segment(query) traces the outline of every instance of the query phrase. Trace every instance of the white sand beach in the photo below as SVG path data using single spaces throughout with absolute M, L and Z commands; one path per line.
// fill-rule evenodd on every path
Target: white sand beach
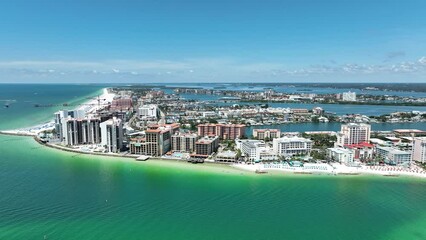
M 115 96 L 115 94 L 109 92 L 107 88 L 104 88 L 102 94 L 97 97 L 90 100 L 79 105 L 80 106 L 74 110 L 82 110 L 88 115 L 95 113 L 99 108 L 104 108 L 106 105 L 111 103 Z M 44 131 L 54 130 L 55 124 L 53 118 L 51 121 L 30 127 L 18 129 L 0 131 L 0 133 L 7 134 L 15 135 L 30 136 L 35 136 Z
M 267 172 L 268 171 L 278 171 L 292 173 L 301 173 L 310 174 L 314 173 L 318 174 L 341 175 L 352 175 L 369 174 L 387 176 L 408 176 L 415 177 L 426 178 L 426 171 L 419 167 L 414 165 L 409 168 L 398 166 L 367 166 L 363 165 L 356 167 L 350 167 L 342 164 L 336 163 L 331 164 L 321 163 L 309 163 L 299 167 L 291 166 L 284 164 L 272 164 L 274 163 L 268 164 L 257 163 L 255 164 L 243 164 L 232 164 L 231 166 L 242 170 L 254 172 L 259 171 Z

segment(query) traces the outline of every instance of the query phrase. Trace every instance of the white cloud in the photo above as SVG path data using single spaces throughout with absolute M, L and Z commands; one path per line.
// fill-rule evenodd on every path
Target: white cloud
M 77 76 L 84 81 L 84 79 L 99 79 L 111 77 L 121 77 L 133 79 L 139 79 L 173 81 L 177 80 L 184 81 L 190 80 L 199 81 L 237 81 L 250 79 L 257 80 L 278 80 L 304 77 L 314 79 L 324 77 L 331 79 L 335 76 L 345 76 L 349 77 L 364 76 L 373 76 L 383 74 L 397 74 L 426 73 L 426 57 L 421 57 L 420 59 L 409 62 L 404 62 L 389 64 L 379 64 L 373 65 L 352 63 L 342 64 L 338 64 L 334 63 L 313 65 L 298 68 L 290 67 L 286 64 L 275 62 L 245 62 L 229 58 L 217 58 L 185 59 L 178 61 L 155 60 L 151 61 L 143 60 L 116 60 L 94 61 L 8 61 L 0 62 L 0 74 L 15 74 L 17 79 L 20 76 L 28 77 L 33 76 L 53 77 L 57 76 L 59 80 L 63 77 L 68 77 Z

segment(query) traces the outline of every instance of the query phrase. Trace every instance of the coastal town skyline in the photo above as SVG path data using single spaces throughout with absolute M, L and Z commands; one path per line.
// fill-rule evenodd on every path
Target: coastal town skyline
M 426 18 L 422 12 L 426 5 L 423 1 L 265 1 L 200 1 L 154 1 L 97 2 L 63 1 L 59 4 L 52 1 L 43 1 L 44 5 L 31 1 L 4 1 L 0 3 L 2 28 L 5 33 L 0 42 L 0 70 L 1 82 L 34 83 L 88 83 L 135 82 L 143 83 L 156 82 L 402 82 L 423 82 L 426 71 L 426 48 L 424 44 L 426 37 L 423 26 Z
M 0 146 L 0 239 L 56 239 L 197 240 L 254 239 L 377 240 L 426 239 L 426 100 L 426 1 L 421 0 L 58 0 L 2 0 L 0 6 Z

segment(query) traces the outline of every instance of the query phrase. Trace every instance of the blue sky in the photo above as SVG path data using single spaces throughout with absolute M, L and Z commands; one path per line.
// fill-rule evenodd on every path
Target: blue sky
M 306 0 L 292 1 L 234 1 L 230 0 L 202 1 L 89 1 L 75 0 L 71 1 L 3 0 L 0 4 L 0 82 L 204 82 L 379 82 L 426 82 L 426 1 L 378 1 L 370 0 L 310 1 Z

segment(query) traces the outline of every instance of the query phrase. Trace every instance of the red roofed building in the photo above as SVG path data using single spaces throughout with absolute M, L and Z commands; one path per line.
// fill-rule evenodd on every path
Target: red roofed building
M 373 157 L 373 153 L 374 145 L 371 144 L 366 142 L 362 142 L 357 144 L 344 145 L 344 148 L 352 150 L 354 159 L 355 160 L 363 161 L 372 159 Z
M 175 123 L 173 124 L 166 124 L 160 125 L 156 124 L 154 125 L 150 125 L 145 132 L 145 138 L 136 139 L 132 139 L 129 145 L 130 147 L 130 151 L 132 154 L 136 154 L 154 156 L 161 156 L 165 154 L 171 150 L 171 137 L 175 132 L 179 131 L 179 124 Z

